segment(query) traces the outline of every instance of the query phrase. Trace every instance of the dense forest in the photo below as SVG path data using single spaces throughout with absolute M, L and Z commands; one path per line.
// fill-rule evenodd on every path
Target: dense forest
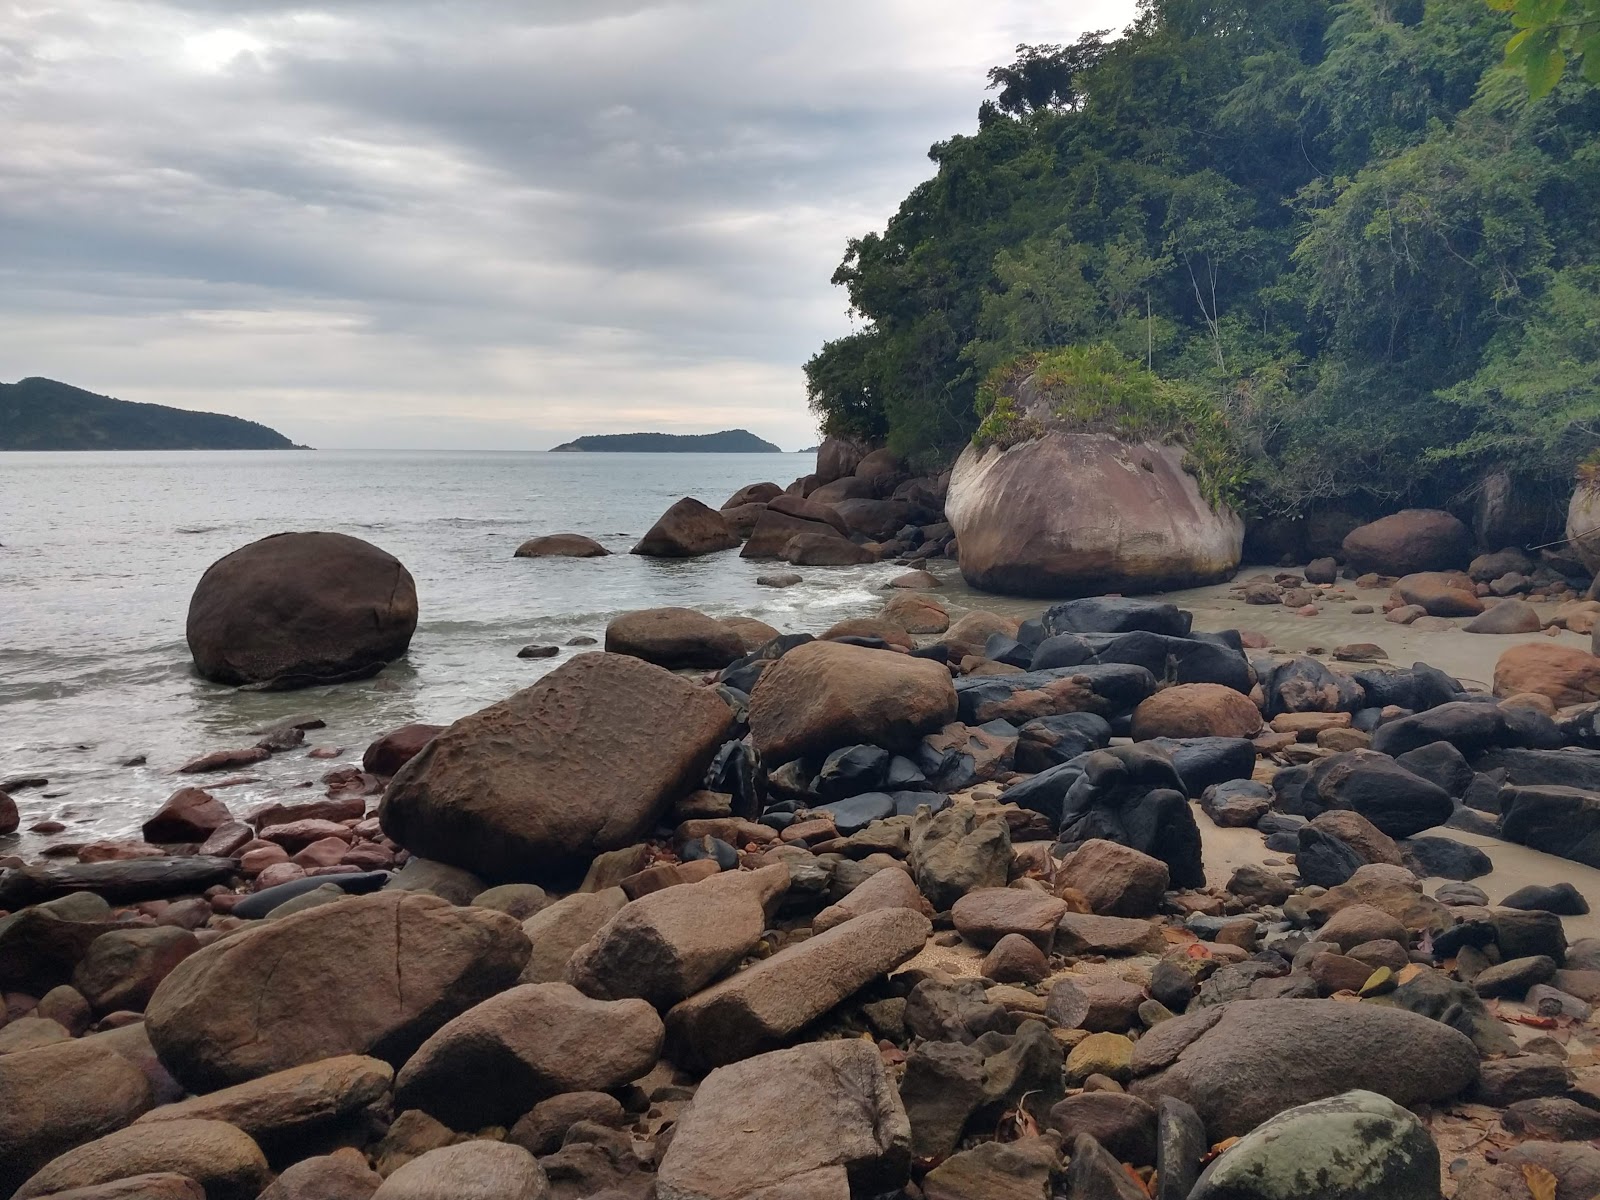
M 1490 469 L 1510 470 L 1518 486 L 1569 493 L 1574 469 L 1600 446 L 1600 92 L 1578 72 L 1504 61 L 1512 18 L 1479 0 L 1141 0 L 1138 19 L 1120 36 L 1092 32 L 1065 46 L 1020 47 L 1016 62 L 993 69 L 975 132 L 934 145 L 935 176 L 912 191 L 883 231 L 852 240 L 833 280 L 847 289 L 858 332 L 825 345 L 805 367 L 811 400 L 827 432 L 882 440 L 923 467 L 947 460 L 976 431 L 994 437 L 1000 384 L 1039 361 L 1115 363 L 1127 378 L 1107 394 L 1159 395 L 1170 410 L 1204 415 L 1188 427 L 1226 431 L 1227 496 L 1262 514 L 1293 514 L 1333 502 L 1364 507 L 1461 502 Z
M 13 384 L 0 384 L 0 451 L 294 449 L 299 447 L 270 427 L 228 415 L 184 410 L 158 405 L 122 401 L 41 377 L 30 377 Z

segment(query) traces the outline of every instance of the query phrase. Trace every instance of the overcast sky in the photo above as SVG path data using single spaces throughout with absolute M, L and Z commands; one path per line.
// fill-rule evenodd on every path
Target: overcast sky
M 542 449 L 577 433 L 653 429 L 696 433 L 741 425 L 792 450 L 816 439 L 799 367 L 822 341 L 850 330 L 844 294 L 827 283 L 849 236 L 880 228 L 908 189 L 931 173 L 930 143 L 973 127 L 988 69 L 1021 42 L 1057 42 L 1132 19 L 1133 0 L 309 0 L 0 0 L 0 382 L 40 374 L 121 398 L 245 415 L 317 447 Z

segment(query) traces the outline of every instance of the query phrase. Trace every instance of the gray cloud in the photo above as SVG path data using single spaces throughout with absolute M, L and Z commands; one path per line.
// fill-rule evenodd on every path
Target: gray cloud
M 972 124 L 986 69 L 1020 41 L 1061 40 L 1130 18 L 1133 0 L 1095 0 L 1064 8 L 1044 0 L 679 0 L 321 0 L 82 0 L 53 10 L 0 3 L 0 110 L 8 114 L 7 152 L 0 156 L 0 379 L 40 373 L 127 398 L 238 412 L 316 445 L 541 447 L 580 431 L 649 427 L 707 430 L 739 423 L 792 447 L 813 438 L 798 366 L 823 339 L 848 331 L 844 298 L 826 283 L 848 236 L 879 227 L 908 188 L 929 173 L 926 146 Z

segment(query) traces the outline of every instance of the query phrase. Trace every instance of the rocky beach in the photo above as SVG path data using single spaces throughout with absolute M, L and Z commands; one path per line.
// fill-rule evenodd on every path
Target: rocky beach
M 1600 920 L 1600 666 L 1583 562 L 1494 546 L 1450 513 L 1417 510 L 1292 536 L 1264 566 L 1242 566 L 1244 523 L 1207 507 L 1202 556 L 1160 550 L 1188 544 L 1184 472 L 1138 472 L 1113 521 L 1018 536 L 995 517 L 1024 471 L 1014 462 L 918 478 L 889 452 L 830 439 L 802 480 L 741 486 L 718 509 L 687 496 L 671 504 L 632 552 L 665 562 L 740 555 L 774 592 L 875 563 L 893 568 L 873 608 L 812 633 L 674 606 L 615 616 L 588 645 L 526 648 L 560 660 L 532 685 L 447 725 L 407 723 L 349 755 L 312 709 L 184 762 L 134 837 L 82 837 L 44 810 L 48 773 L 5 780 L 0 826 L 0 1195 L 88 1200 L 638 1200 L 1053 1199 L 1588 1200 L 1600 1187 Z M 186 631 L 195 671 L 248 694 L 326 695 L 390 671 L 418 628 L 419 596 L 408 565 L 367 540 L 300 532 L 241 545 L 196 580 Z M 552 528 L 514 548 L 533 564 L 602 562 L 607 546 Z M 1069 599 L 988 597 L 970 585 L 1043 573 Z M 1136 467 L 1141 448 L 1098 445 L 1063 452 Z M 265 768 L 247 804 L 231 784 Z

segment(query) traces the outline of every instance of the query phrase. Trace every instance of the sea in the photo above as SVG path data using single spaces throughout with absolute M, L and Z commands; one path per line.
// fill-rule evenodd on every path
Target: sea
M 626 552 L 670 504 L 687 494 L 717 508 L 744 484 L 768 480 L 783 485 L 815 468 L 813 454 L 646 454 L 275 451 L 271 452 L 0 453 L 0 781 L 42 775 L 49 783 L 14 792 L 25 826 L 20 838 L 0 839 L 0 853 L 25 853 L 43 843 L 26 826 L 56 820 L 68 827 L 49 841 L 128 836 L 179 786 L 209 779 L 173 775 L 173 769 L 202 752 L 253 744 L 257 731 L 292 718 L 315 715 L 327 723 L 297 749 L 248 770 L 248 780 L 217 792 L 237 814 L 353 763 L 374 736 L 410 721 L 448 723 L 525 687 L 582 649 L 564 645 L 578 635 L 602 639 L 611 617 L 655 605 L 692 607 L 716 616 L 752 615 L 784 631 L 820 632 L 840 619 L 877 612 L 888 580 L 905 569 L 888 564 L 802 569 L 803 583 L 783 590 L 757 585 L 756 578 L 786 565 L 743 560 L 736 550 L 684 561 L 636 557 Z M 211 562 L 260 537 L 289 530 L 332 530 L 366 539 L 398 557 L 416 578 L 421 618 L 407 657 L 368 681 L 282 693 L 244 692 L 206 682 L 195 675 L 185 641 L 186 608 L 195 585 Z M 586 533 L 617 553 L 600 559 L 515 559 L 512 553 L 527 537 L 558 532 Z M 563 647 L 555 659 L 519 660 L 516 651 L 529 643 Z M 307 758 L 312 746 L 339 749 L 336 761 Z

